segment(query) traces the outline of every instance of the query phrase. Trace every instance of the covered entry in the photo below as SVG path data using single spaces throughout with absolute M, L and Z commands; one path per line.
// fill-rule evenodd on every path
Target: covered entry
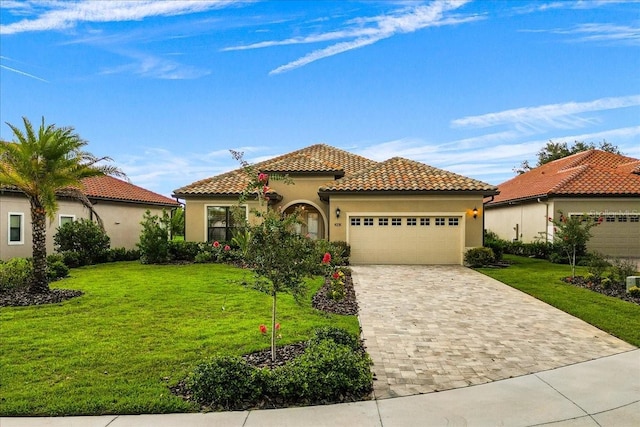
M 364 215 L 352 214 L 348 220 L 348 242 L 351 246 L 351 263 L 356 264 L 462 264 L 464 228 L 464 215 L 434 215 L 430 214 L 414 215 L 400 215 L 396 214 L 382 215 Z

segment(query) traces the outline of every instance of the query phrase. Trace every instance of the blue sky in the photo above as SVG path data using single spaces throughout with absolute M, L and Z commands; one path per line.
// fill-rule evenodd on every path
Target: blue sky
M 398 155 L 498 185 L 513 176 L 513 169 L 526 159 L 535 164 L 536 154 L 549 139 L 558 142 L 608 142 L 618 145 L 625 154 L 640 158 L 640 3 L 617 1 L 285 1 L 0 1 L 0 138 L 12 139 L 6 122 L 21 125 L 21 117 L 75 128 L 95 155 L 112 157 L 134 183 L 166 195 L 186 184 L 238 167 L 227 150 L 244 150 L 246 159 L 253 162 L 322 142 L 381 161 Z

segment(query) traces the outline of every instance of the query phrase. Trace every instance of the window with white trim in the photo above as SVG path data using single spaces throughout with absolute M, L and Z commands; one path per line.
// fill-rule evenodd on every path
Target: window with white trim
M 618 222 L 627 222 L 628 220 L 628 219 L 627 215 L 619 215 L 618 218 Z
M 379 218 L 378 221 L 378 225 L 381 226 L 388 226 L 389 223 L 388 218 Z
M 459 224 L 459 218 L 455 217 L 452 217 L 448 218 L 448 225 L 451 226 L 458 226 Z
M 629 218 L 630 221 L 628 222 L 632 222 L 635 223 L 640 222 L 640 215 L 630 215 Z
M 373 226 L 374 224 L 374 219 L 372 218 L 364 218 L 364 226 Z
M 207 242 L 222 241 L 231 241 L 233 235 L 233 231 L 238 227 L 235 223 L 233 212 L 233 207 L 229 206 L 207 206 Z
M 420 225 L 423 226 L 429 226 L 430 224 L 430 218 L 420 218 Z
M 402 219 L 400 218 L 392 218 L 392 226 L 401 226 L 402 224 Z
M 350 220 L 350 225 L 353 226 L 360 226 L 361 224 L 361 219 L 358 217 L 352 217 Z
M 407 218 L 407 226 L 416 226 L 417 224 L 417 218 Z
M 71 223 L 75 221 L 75 215 L 68 215 L 60 214 L 59 217 L 59 226 L 61 227 L 66 224 L 69 223 Z
M 435 220 L 435 225 L 438 226 L 445 226 L 446 223 L 445 218 L 441 217 L 436 217 Z
M 8 245 L 19 245 L 24 244 L 24 213 L 14 213 L 10 212 L 8 215 Z
M 607 215 L 605 220 L 607 223 L 611 223 L 615 222 L 615 216 L 613 215 Z

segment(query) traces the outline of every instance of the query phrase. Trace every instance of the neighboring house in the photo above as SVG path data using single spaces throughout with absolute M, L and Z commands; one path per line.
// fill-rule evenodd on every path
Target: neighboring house
M 271 207 L 287 213 L 297 208 L 302 208 L 304 224 L 300 229 L 300 233 L 314 239 L 326 239 L 332 241 L 345 241 L 351 245 L 351 261 L 355 264 L 462 264 L 465 249 L 483 245 L 482 201 L 484 197 L 497 194 L 496 187 L 491 185 L 414 161 L 396 157 L 380 163 L 324 144 L 318 144 L 256 164 L 256 170 L 271 175 L 288 175 L 294 182 L 293 186 L 272 178 L 268 184 L 272 191 L 269 195 Z M 239 194 L 247 187 L 248 179 L 242 168 L 199 181 L 175 190 L 174 196 L 185 200 L 186 240 L 196 241 L 230 240 L 234 227 L 232 209 L 237 203 Z M 244 209 L 250 221 L 255 221 L 250 209 L 259 207 L 256 201 L 249 201 Z
M 140 223 L 146 210 L 150 210 L 153 214 L 161 214 L 163 209 L 170 210 L 181 205 L 174 200 L 121 180 L 108 176 L 101 176 L 83 179 L 84 192 L 103 221 L 106 232 L 110 239 L 112 249 L 119 246 L 134 250 L 141 231 Z M 32 251 L 30 204 L 23 193 L 12 188 L 0 188 L 0 260 L 6 260 L 15 257 L 31 257 Z M 48 224 L 47 237 L 47 252 L 52 253 L 54 248 L 53 237 L 58 227 L 66 222 L 82 218 L 92 219 L 90 211 L 76 201 L 68 199 L 59 199 L 59 206 L 54 221 Z
M 640 257 L 640 160 L 599 150 L 588 150 L 548 163 L 511 179 L 498 186 L 500 193 L 485 204 L 486 215 L 485 227 L 504 239 L 530 242 L 537 239 L 552 240 L 554 230 L 549 218 L 558 218 L 558 210 L 567 215 L 591 215 L 594 219 L 603 218 L 602 224 L 591 229 L 593 236 L 588 244 L 588 249 L 616 257 Z

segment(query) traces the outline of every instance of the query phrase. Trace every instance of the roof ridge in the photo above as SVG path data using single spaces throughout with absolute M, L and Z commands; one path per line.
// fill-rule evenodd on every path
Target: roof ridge
M 560 181 L 555 185 L 548 190 L 548 194 L 553 194 L 560 190 L 563 187 L 576 179 L 586 172 L 589 169 L 590 165 L 585 164 L 583 165 L 578 165 L 569 169 L 565 170 L 561 169 L 556 172 L 558 174 L 564 172 L 570 173 L 568 176 Z

